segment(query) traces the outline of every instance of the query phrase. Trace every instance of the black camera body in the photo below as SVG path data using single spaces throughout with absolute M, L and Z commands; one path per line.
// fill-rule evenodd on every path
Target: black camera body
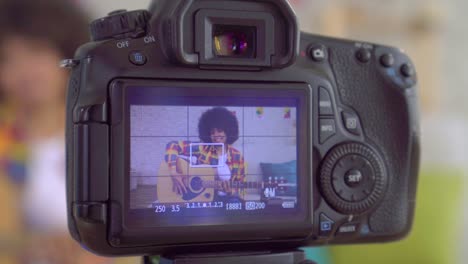
M 286 0 L 245 1 L 241 0 L 168 0 L 155 2 L 150 11 L 116 12 L 91 24 L 93 41 L 82 46 L 74 58 L 64 63 L 72 68 L 67 97 L 67 191 L 69 228 L 74 239 L 93 252 L 103 255 L 141 255 L 146 254 L 290 249 L 310 245 L 382 242 L 401 239 L 410 231 L 413 218 L 419 161 L 419 129 L 416 74 L 409 58 L 399 49 L 361 42 L 329 38 L 300 32 L 292 9 Z M 203 115 L 228 109 L 235 117 L 234 133 L 221 130 L 228 139 L 235 133 L 234 143 L 201 140 Z M 215 162 L 199 162 L 205 150 L 224 154 L 214 157 Z M 188 156 L 187 174 L 181 173 L 184 153 Z M 183 191 L 175 189 L 177 174 L 183 179 Z M 213 125 L 209 131 L 212 138 L 222 125 Z M 217 184 L 224 181 L 231 185 L 227 188 Z

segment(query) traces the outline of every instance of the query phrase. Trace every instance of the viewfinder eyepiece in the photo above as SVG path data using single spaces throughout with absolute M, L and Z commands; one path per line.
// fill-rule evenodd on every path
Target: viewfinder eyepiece
M 257 57 L 256 56 L 256 28 L 247 26 L 225 25 L 213 25 L 213 44 L 214 54 L 219 57 L 253 58 Z

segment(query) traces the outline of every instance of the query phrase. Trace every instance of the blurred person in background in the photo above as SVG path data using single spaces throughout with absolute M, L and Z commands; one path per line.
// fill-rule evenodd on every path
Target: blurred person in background
M 59 61 L 64 58 L 71 58 L 79 45 L 88 41 L 87 20 L 71 2 L 64 0 L 0 0 L 0 187 L 0 263 L 39 263 L 43 264 L 68 263 L 109 263 L 106 259 L 96 257 L 82 249 L 69 235 L 67 227 L 65 185 L 65 146 L 64 142 L 65 112 L 65 100 L 68 72 L 58 67 Z

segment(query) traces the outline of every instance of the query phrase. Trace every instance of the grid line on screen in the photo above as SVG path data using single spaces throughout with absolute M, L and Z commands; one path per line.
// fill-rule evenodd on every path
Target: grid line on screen
M 143 176 L 145 175 L 141 176 L 140 175 L 138 176 L 131 176 L 135 178 L 140 178 L 157 177 L 172 177 L 169 175 L 159 175 L 147 176 Z M 246 177 L 255 176 L 263 176 L 263 174 L 246 174 Z M 286 173 L 283 175 L 288 175 L 288 176 L 292 175 L 296 175 L 297 174 Z M 199 176 L 203 176 L 205 175 L 201 175 Z
M 243 129 L 242 134 L 243 135 L 242 140 L 242 148 L 244 160 L 246 159 L 245 152 L 245 126 L 246 128 L 245 123 L 245 107 L 243 107 L 242 110 L 242 124 L 243 122 L 242 129 Z M 244 171 L 247 172 L 248 172 L 248 168 Z M 247 178 L 247 175 L 246 176 Z
M 190 120 L 189 122 L 190 118 L 190 106 L 187 106 L 187 126 L 186 137 L 186 141 L 190 141 Z
M 265 136 L 258 136 L 244 135 L 246 136 L 241 136 L 238 138 L 297 138 L 294 136 L 269 136 L 271 135 Z M 186 137 L 185 135 L 183 136 L 171 135 L 165 136 L 148 135 L 144 136 L 131 136 L 131 138 L 160 138 L 177 137 Z M 196 136 L 191 136 L 194 137 Z

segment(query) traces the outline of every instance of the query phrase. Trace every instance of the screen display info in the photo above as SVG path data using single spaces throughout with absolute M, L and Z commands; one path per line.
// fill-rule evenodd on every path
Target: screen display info
M 295 213 L 298 205 L 297 140 L 297 102 L 293 99 L 271 98 L 212 98 L 173 96 L 162 99 L 143 96 L 134 96 L 129 98 L 130 169 L 129 176 L 129 210 L 150 212 L 167 225 L 183 225 L 190 224 L 192 219 L 204 219 L 201 223 L 210 223 L 210 219 L 218 219 L 221 223 L 235 221 L 236 217 L 262 216 L 264 217 L 281 216 Z

